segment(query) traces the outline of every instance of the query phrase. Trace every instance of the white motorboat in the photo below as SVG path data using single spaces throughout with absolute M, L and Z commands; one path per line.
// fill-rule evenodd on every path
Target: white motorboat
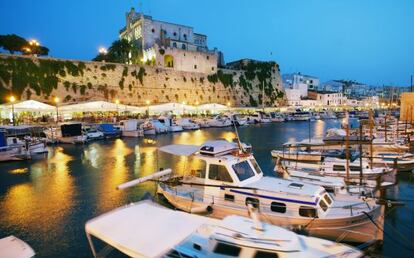
M 163 125 L 167 127 L 169 132 L 180 132 L 184 130 L 182 126 L 176 124 L 173 119 L 172 116 L 168 115 L 170 116 L 160 116 L 158 119 Z
M 210 126 L 209 119 L 205 118 L 198 118 L 200 119 L 195 119 L 195 123 L 197 123 L 200 127 L 201 128 L 209 128 Z
M 86 135 L 88 141 L 103 139 L 104 137 L 104 133 L 91 126 L 83 126 L 83 134 Z
M 285 121 L 284 117 L 280 114 L 275 112 L 271 112 L 269 113 L 270 117 L 270 120 L 273 122 L 281 122 Z
M 206 142 L 202 146 L 184 145 L 170 145 L 159 148 L 160 151 L 181 156 L 190 156 L 201 161 L 203 169 L 192 169 L 186 167 L 181 176 L 160 178 L 158 185 L 158 192 L 162 195 L 176 208 L 190 212 L 209 212 L 209 217 L 222 218 L 228 215 L 234 215 L 248 216 L 246 204 L 252 204 L 259 209 L 266 220 L 273 224 L 287 227 L 304 229 L 311 235 L 332 239 L 338 239 L 351 242 L 364 242 L 372 240 L 382 239 L 383 234 L 371 221 L 376 221 L 380 224 L 382 210 L 374 199 L 344 194 L 339 194 L 332 196 L 323 188 L 318 186 L 295 182 L 273 177 L 264 176 L 253 155 L 241 151 L 237 144 L 222 140 Z
M 303 111 L 297 110 L 298 111 L 289 114 L 287 120 L 290 121 L 308 121 L 311 117 L 311 116 L 310 112 Z
M 227 127 L 232 125 L 232 124 L 231 120 L 227 117 L 222 116 L 218 115 L 214 117 L 213 118 L 208 120 L 208 123 L 210 127 Z
M 35 253 L 34 251 L 27 243 L 20 239 L 14 236 L 9 236 L 0 239 L 0 257 L 3 258 L 30 258 L 35 257 Z
M 197 123 L 193 122 L 190 118 L 181 118 L 177 120 L 177 125 L 181 126 L 184 130 L 195 130 L 200 129 L 200 127 Z
M 320 119 L 324 120 L 327 119 L 337 119 L 337 118 L 334 112 L 328 111 L 324 111 L 319 113 Z
M 414 154 L 410 153 L 403 153 L 383 152 L 374 152 L 372 156 L 373 156 L 373 160 L 374 166 L 383 166 L 384 164 L 390 167 L 394 168 L 395 164 L 398 171 L 413 171 L 414 169 Z
M 328 176 L 332 176 L 347 177 L 346 165 L 346 160 L 335 158 L 327 158 L 322 162 L 317 164 L 300 162 L 294 161 L 283 161 L 283 165 L 289 168 L 300 170 L 304 172 L 313 173 L 317 172 Z M 394 170 L 392 168 L 384 167 L 377 167 L 371 168 L 366 159 L 364 159 L 362 166 L 362 177 L 366 179 L 375 179 L 378 177 L 392 172 Z M 361 168 L 359 159 L 349 163 L 349 178 L 355 179 L 356 178 L 360 178 L 361 174 Z
M 250 208 L 252 219 L 238 216 L 228 216 L 221 220 L 213 219 L 168 209 L 152 202 L 147 200 L 125 206 L 108 212 L 88 221 L 85 226 L 86 235 L 94 257 L 98 257 L 101 251 L 96 249 L 94 243 L 95 237 L 107 244 L 103 249 L 115 248 L 122 253 L 130 257 L 252 257 L 283 257 L 287 258 L 308 257 L 312 258 L 317 257 L 362 257 L 362 252 L 350 246 L 318 238 L 300 235 L 286 229 L 265 223 L 259 221 L 257 212 Z
M 150 119 L 148 122 L 154 127 L 156 134 L 160 134 L 169 132 L 168 131 L 168 128 L 158 120 L 156 119 Z
M 247 124 L 247 119 L 241 117 L 241 115 L 237 113 L 229 113 L 225 115 L 231 120 L 232 124 L 233 123 L 237 126 L 242 126 Z
M 2 130 L 0 130 L 0 162 L 3 161 L 16 161 L 20 160 L 29 159 L 30 158 L 30 154 L 27 150 L 25 146 L 22 144 L 9 144 L 8 138 L 6 136 L 6 132 Z
M 43 154 L 48 152 L 48 149 L 46 145 L 46 141 L 45 139 L 27 136 L 25 136 L 22 140 L 16 137 L 7 137 L 8 146 L 13 147 L 19 147 L 23 146 L 26 151 L 29 155 L 36 154 Z
M 83 134 L 82 129 L 82 124 L 80 123 L 66 123 L 68 124 L 63 124 L 58 127 L 51 127 L 45 130 L 44 132 L 49 142 L 53 142 L 68 143 L 72 144 L 81 143 L 85 143 L 87 140 L 87 136 Z
M 287 149 L 289 150 L 272 150 L 271 153 L 272 157 L 277 158 L 279 158 L 283 160 L 291 160 L 305 162 L 320 162 L 322 158 L 322 152 L 320 151 L 308 151 L 292 150 L 294 151 Z
M 145 136 L 146 135 L 156 135 L 156 130 L 153 124 L 148 121 L 145 121 L 144 123 L 140 125 L 140 127 L 143 131 Z
M 139 120 L 135 119 L 130 119 L 128 120 L 121 120 L 119 124 L 121 129 L 121 133 L 123 137 L 133 137 L 135 138 L 144 136 L 144 132 L 143 129 L 138 126 L 139 122 Z
M 267 114 L 261 111 L 258 111 L 248 117 L 248 120 L 252 123 L 270 123 L 271 121 L 271 120 Z

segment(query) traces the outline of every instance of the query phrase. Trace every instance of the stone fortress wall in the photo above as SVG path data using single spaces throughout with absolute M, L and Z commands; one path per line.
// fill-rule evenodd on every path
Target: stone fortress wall
M 215 103 L 240 107 L 249 106 L 257 106 L 261 105 L 262 85 L 265 85 L 265 106 L 277 106 L 284 103 L 284 93 L 277 63 L 266 63 L 256 66 L 252 66 L 248 71 L 221 69 L 212 74 L 178 71 L 172 69 L 149 66 L 128 65 L 98 62 L 89 62 L 59 59 L 27 57 L 14 55 L 0 55 L 0 99 L 2 103 L 7 102 L 7 96 L 14 95 L 20 100 L 32 99 L 51 104 L 53 97 L 59 97 L 62 103 L 76 103 L 94 100 L 102 100 L 113 101 L 117 99 L 123 104 L 144 106 L 148 100 L 152 105 L 173 102 L 192 104 Z

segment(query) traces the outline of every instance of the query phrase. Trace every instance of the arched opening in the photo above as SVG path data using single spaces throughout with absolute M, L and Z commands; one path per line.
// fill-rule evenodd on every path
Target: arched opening
M 173 56 L 169 55 L 165 55 L 164 60 L 164 66 L 167 67 L 173 68 L 174 67 L 174 63 L 173 63 L 174 61 Z
M 174 43 L 172 44 L 174 48 L 177 48 L 177 43 L 176 42 L 172 42 Z
M 186 45 L 184 44 L 182 44 L 182 49 L 185 50 L 186 50 Z

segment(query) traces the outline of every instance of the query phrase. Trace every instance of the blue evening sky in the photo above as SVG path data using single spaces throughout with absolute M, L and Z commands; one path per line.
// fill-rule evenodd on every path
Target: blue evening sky
M 143 11 L 157 19 L 193 26 L 196 32 L 208 35 L 208 44 L 210 48 L 216 47 L 224 52 L 226 62 L 242 58 L 250 58 L 264 60 L 272 59 L 279 63 L 282 73 L 298 72 L 318 76 L 324 81 L 332 79 L 352 79 L 375 85 L 389 84 L 398 85 L 410 85 L 410 75 L 414 73 L 414 0 L 203 0 L 143 0 Z M 118 32 L 125 24 L 125 13 L 132 5 L 138 10 L 138 1 L 126 0 L 0 0 L 0 34 L 15 33 L 27 38 L 35 38 L 51 49 L 50 54 L 55 57 L 89 60 L 95 56 L 99 46 L 107 46 L 118 37 Z

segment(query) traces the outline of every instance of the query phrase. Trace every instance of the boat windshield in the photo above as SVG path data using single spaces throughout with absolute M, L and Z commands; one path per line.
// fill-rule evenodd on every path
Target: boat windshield
M 256 172 L 256 173 L 261 174 L 262 174 L 262 171 L 256 160 L 253 158 L 251 159 L 250 160 L 250 161 L 254 168 Z
M 235 172 L 237 176 L 240 181 L 243 181 L 254 176 L 255 174 L 253 170 L 249 164 L 247 160 L 232 165 L 232 167 Z

